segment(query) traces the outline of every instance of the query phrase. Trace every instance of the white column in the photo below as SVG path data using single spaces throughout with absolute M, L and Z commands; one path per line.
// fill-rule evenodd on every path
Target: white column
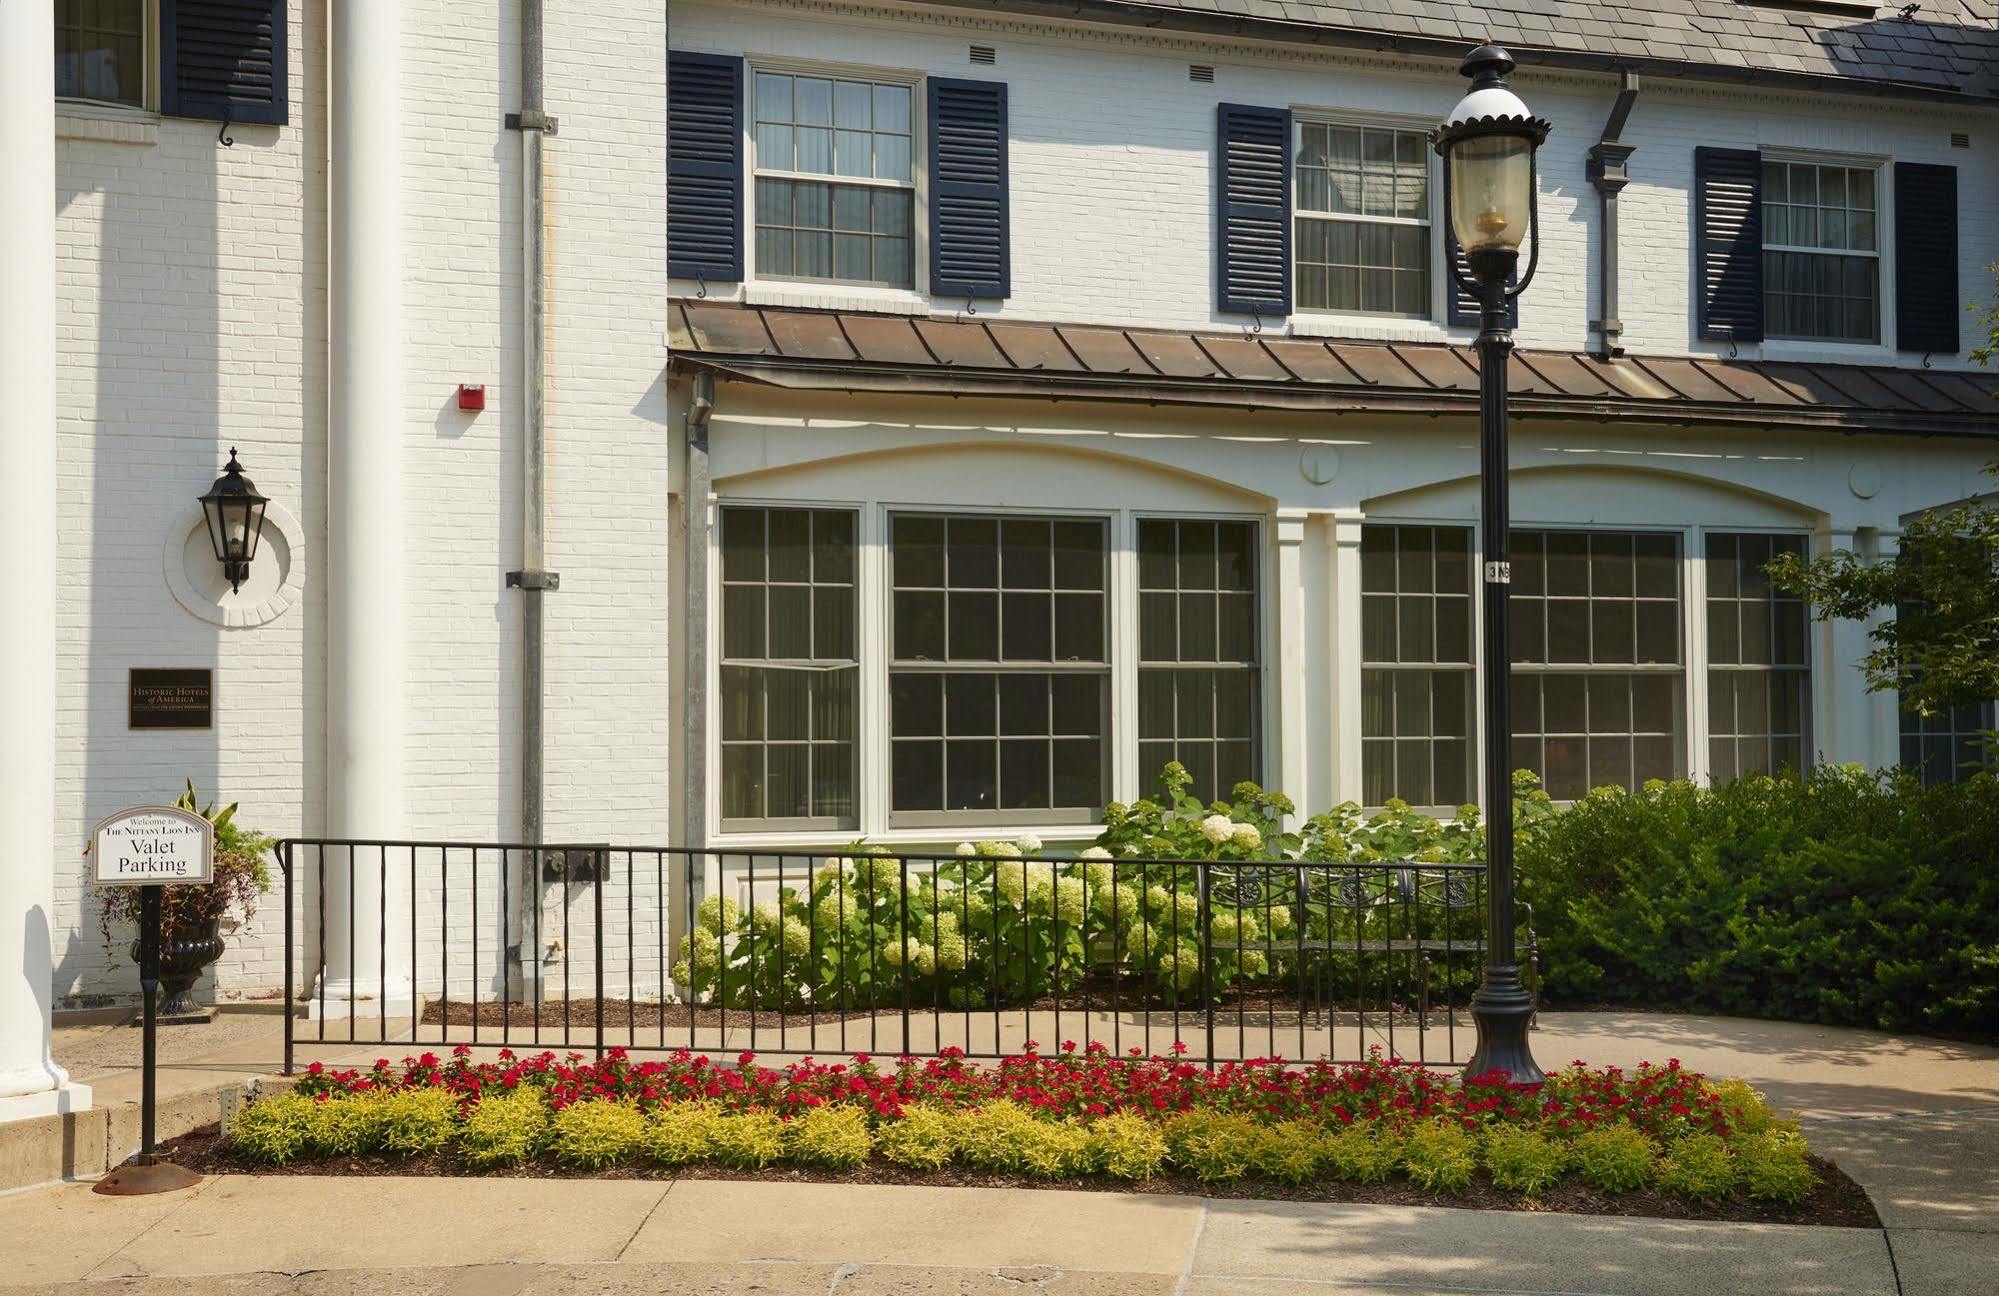
M 1361 565 L 1362 516 L 1342 512 L 1329 519 L 1330 562 L 1332 570 L 1332 656 L 1333 702 L 1331 719 L 1335 740 L 1330 805 L 1363 801 L 1362 695 L 1363 691 Z
M 1870 769 L 1898 766 L 1901 762 L 1901 714 L 1898 690 L 1889 689 L 1868 693 L 1868 728 L 1869 754 L 1862 758 Z M 1901 537 L 1900 531 L 1882 530 L 1874 534 L 1868 561 L 1877 564 L 1889 564 L 1897 561 Z M 1868 620 L 1863 627 L 1868 636 L 1861 651 L 1871 651 L 1875 646 L 1871 632 L 1895 614 L 1890 610 L 1882 610 Z
M 330 256 L 328 592 L 328 836 L 383 839 L 405 836 L 404 734 L 406 694 L 404 455 L 401 5 L 394 0 L 351 0 L 330 8 Z M 406 921 L 397 921 L 408 890 L 408 858 L 386 853 L 387 893 L 377 852 L 355 850 L 351 873 L 338 852 L 327 852 L 325 998 L 407 1001 L 410 963 Z M 382 940 L 390 941 L 384 987 Z
M 89 1089 L 71 1085 L 50 1054 L 53 976 L 56 618 L 55 233 L 53 6 L 20 0 L 0 0 L 0 250 L 0 505 L 0 550 L 8 561 L 8 626 L 0 635 L 0 817 L 0 1121 L 88 1107 Z M 60 856 L 73 861 L 74 847 Z
M 1278 610 L 1277 703 L 1278 770 L 1264 781 L 1271 788 L 1287 790 L 1302 813 L 1310 802 L 1307 731 L 1312 724 L 1307 690 L 1308 634 L 1305 611 L 1303 555 L 1307 516 L 1298 510 L 1279 509 L 1276 521 L 1276 601 Z
M 1814 715 L 1820 726 L 1812 738 L 1817 755 L 1830 762 L 1857 762 L 1870 767 L 1877 763 L 1876 698 L 1868 692 L 1861 660 L 1872 647 L 1869 621 L 1840 619 L 1817 624 L 1820 654 L 1814 664 L 1824 663 L 1825 669 L 1816 670 L 1813 686 L 1816 697 Z M 1840 551 L 1863 552 L 1856 529 L 1837 523 L 1819 536 L 1820 555 Z

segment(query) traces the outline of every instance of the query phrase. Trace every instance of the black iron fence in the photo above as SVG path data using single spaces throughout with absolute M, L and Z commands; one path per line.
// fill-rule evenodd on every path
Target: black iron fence
M 1473 1042 L 1468 1006 L 1482 969 L 1485 870 L 1482 864 L 1239 862 L 909 853 L 833 855 L 630 846 L 292 839 L 277 847 L 286 887 L 285 980 L 288 1071 L 297 1045 L 505 1046 L 517 1049 L 928 1054 L 954 1047 L 975 1058 L 1098 1042 L 1116 1052 L 1182 1052 L 1201 1064 L 1248 1057 L 1358 1059 L 1372 1049 L 1439 1066 L 1461 1062 Z M 1522 952 L 1532 972 L 1535 946 L 1529 913 Z

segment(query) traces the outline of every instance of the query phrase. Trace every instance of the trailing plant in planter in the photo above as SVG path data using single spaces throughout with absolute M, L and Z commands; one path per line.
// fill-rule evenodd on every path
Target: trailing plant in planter
M 245 923 L 254 915 L 259 898 L 270 890 L 270 880 L 266 857 L 275 840 L 236 823 L 237 802 L 218 811 L 212 802 L 202 807 L 190 779 L 183 794 L 173 803 L 175 808 L 201 815 L 213 825 L 215 838 L 213 881 L 203 884 L 176 884 L 161 887 L 160 918 L 161 987 L 164 995 L 159 1011 L 167 1018 L 199 1012 L 190 993 L 202 970 L 219 958 L 224 947 L 220 929 L 221 919 L 234 908 Z M 140 922 L 143 887 L 99 888 L 100 925 L 107 947 L 113 944 L 113 926 Z M 136 939 L 130 949 L 135 962 L 139 959 Z

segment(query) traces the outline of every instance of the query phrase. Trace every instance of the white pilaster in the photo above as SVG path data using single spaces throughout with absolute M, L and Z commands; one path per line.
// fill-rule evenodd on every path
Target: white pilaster
M 1812 741 L 1819 757 L 1828 762 L 1857 762 L 1870 767 L 1877 765 L 1875 697 L 1869 694 L 1860 661 L 1871 648 L 1870 621 L 1838 619 L 1817 624 L 1819 653 L 1814 674 L 1814 717 L 1818 725 Z M 1846 550 L 1860 555 L 1864 548 L 1855 529 L 1837 524 L 1818 535 L 1819 556 Z
M 1309 632 L 1306 622 L 1303 556 L 1307 516 L 1300 511 L 1280 510 L 1276 518 L 1278 635 L 1276 703 L 1279 762 L 1275 776 L 1265 779 L 1267 787 L 1297 790 L 1291 793 L 1302 814 L 1310 800 L 1307 731 L 1312 724 L 1308 695 Z
M 0 550 L 9 561 L 8 626 L 0 636 L 0 870 L 0 1121 L 89 1107 L 89 1089 L 72 1085 L 50 1056 L 53 952 L 56 643 L 57 511 L 54 296 L 55 228 L 53 9 L 49 4 L 0 1 L 0 250 L 0 494 Z
M 1362 703 L 1363 673 L 1361 570 L 1362 516 L 1343 512 L 1330 518 L 1327 537 L 1331 552 L 1331 665 L 1333 704 L 1330 719 L 1335 743 L 1330 804 L 1363 801 Z
M 1869 692 L 1867 708 L 1869 752 L 1866 763 L 1870 769 L 1893 767 L 1901 764 L 1901 716 L 1899 694 L 1895 689 Z M 1901 532 L 1884 530 L 1873 534 L 1868 560 L 1879 565 L 1898 561 Z M 1862 626 L 1868 636 L 1861 651 L 1871 651 L 1875 645 L 1871 637 L 1872 631 L 1895 614 L 1883 609 Z
M 329 614 L 328 816 L 330 836 L 380 839 L 406 836 L 404 753 L 406 694 L 404 445 L 401 5 L 394 0 L 349 0 L 330 9 L 330 256 L 328 592 Z M 397 932 L 408 885 L 407 862 L 357 850 L 350 868 L 339 852 L 327 851 L 326 998 L 407 999 L 409 951 L 390 949 L 385 979 L 381 969 L 382 931 Z

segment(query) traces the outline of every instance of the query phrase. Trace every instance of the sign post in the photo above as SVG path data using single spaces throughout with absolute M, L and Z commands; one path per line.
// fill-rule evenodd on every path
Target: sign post
M 162 887 L 213 881 L 214 826 L 200 815 L 173 807 L 139 807 L 108 817 L 93 830 L 93 878 L 99 886 L 136 886 L 141 888 L 140 975 L 143 997 L 142 1142 L 139 1152 L 94 1185 L 94 1192 L 110 1195 L 147 1195 L 188 1187 L 200 1181 L 200 1175 L 160 1158 L 156 1150 L 156 1012 L 160 957 Z

